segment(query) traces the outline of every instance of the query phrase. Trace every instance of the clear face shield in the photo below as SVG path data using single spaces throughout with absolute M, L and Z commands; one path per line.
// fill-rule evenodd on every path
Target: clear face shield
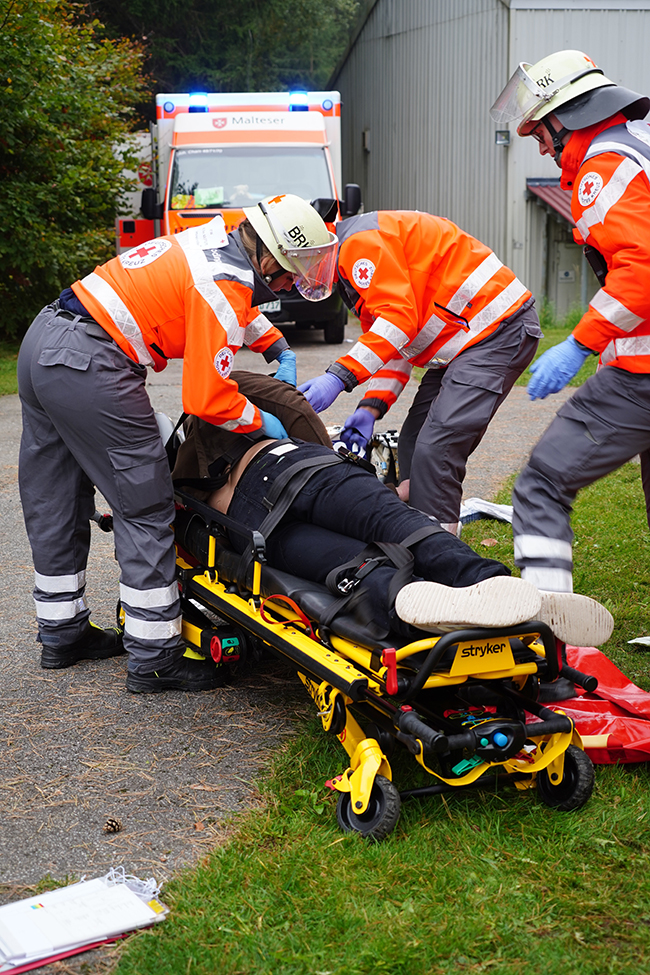
M 602 71 L 595 66 L 592 61 L 590 66 L 563 76 L 557 81 L 550 80 L 545 88 L 533 80 L 528 71 L 533 66 L 527 63 L 520 63 L 507 84 L 490 109 L 490 116 L 497 124 L 516 122 L 519 135 L 523 125 L 534 117 L 541 108 L 552 101 L 561 91 L 587 75 L 592 74 L 602 75 Z
M 267 220 L 274 238 L 283 257 L 290 266 L 296 289 L 306 300 L 317 301 L 325 299 L 331 294 L 335 275 L 338 247 L 338 239 L 336 235 L 327 230 L 329 240 L 323 244 L 301 247 L 291 246 L 288 242 L 290 236 L 275 216 L 272 217 L 265 205 L 261 202 L 259 205 Z
M 490 117 L 498 124 L 516 122 L 519 126 L 532 117 L 535 113 L 551 97 L 532 78 L 527 72 L 531 65 L 526 63 L 520 63 L 505 87 L 490 109 Z

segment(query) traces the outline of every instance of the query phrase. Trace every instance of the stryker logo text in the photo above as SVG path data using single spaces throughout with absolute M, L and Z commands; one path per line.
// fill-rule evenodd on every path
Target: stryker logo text
M 480 659 L 487 655 L 499 655 L 508 647 L 506 642 L 490 644 L 492 643 L 464 646 L 461 651 L 461 657 L 476 657 Z

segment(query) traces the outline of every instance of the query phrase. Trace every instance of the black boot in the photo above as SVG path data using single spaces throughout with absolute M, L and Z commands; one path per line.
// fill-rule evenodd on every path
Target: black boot
M 127 690 L 133 693 L 159 693 L 169 690 L 198 691 L 209 690 L 221 687 L 227 682 L 227 671 L 225 667 L 216 665 L 212 659 L 198 659 L 194 657 L 179 656 L 149 674 L 139 675 L 128 671 L 126 683 Z
M 92 660 L 105 659 L 126 653 L 122 641 L 122 630 L 117 627 L 111 627 L 104 629 L 89 621 L 87 629 L 81 637 L 72 644 L 54 648 L 43 643 L 41 655 L 41 667 L 45 669 L 61 669 L 70 667 L 82 660 Z

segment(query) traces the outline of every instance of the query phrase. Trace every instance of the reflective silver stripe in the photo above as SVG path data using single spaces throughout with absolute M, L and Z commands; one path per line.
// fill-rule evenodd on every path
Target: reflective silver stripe
M 620 338 L 609 343 L 609 344 L 601 354 L 601 363 L 605 364 L 618 357 L 625 356 L 650 356 L 650 335 Z
M 132 346 L 138 357 L 139 363 L 146 366 L 153 365 L 153 360 L 142 335 L 140 328 L 129 310 L 110 284 L 98 275 L 93 272 L 81 280 L 81 283 L 96 300 L 100 303 L 115 325 Z
M 373 324 L 369 331 L 378 335 L 392 344 L 397 351 L 401 350 L 409 341 L 408 335 L 401 329 L 384 318 L 378 317 Z
M 548 568 L 532 566 L 526 566 L 521 569 L 521 577 L 526 581 L 531 583 L 539 589 L 544 591 L 565 592 L 573 592 L 573 580 L 571 572 L 563 569 L 555 568 Z
M 480 290 L 498 271 L 504 265 L 492 252 L 468 277 L 452 297 L 447 306 L 452 313 L 460 315 L 467 303 L 473 299 Z
M 556 558 L 572 562 L 572 546 L 570 542 L 559 539 L 555 539 L 544 536 L 539 536 L 527 534 L 523 534 L 514 537 L 514 550 L 515 560 L 526 559 Z
M 88 608 L 84 597 L 73 600 L 60 602 L 46 602 L 34 599 L 37 617 L 43 620 L 59 621 L 72 619 Z
M 597 155 L 607 152 L 613 152 L 623 154 L 627 157 L 632 157 L 644 170 L 650 180 L 650 161 L 641 153 L 625 143 L 621 143 L 616 141 L 609 141 L 611 142 L 599 143 L 584 157 L 583 162 Z M 631 134 L 638 138 L 633 132 Z
M 434 342 L 449 323 L 439 317 L 434 312 L 409 345 L 400 351 L 401 355 L 408 359 L 412 359 L 420 354 Z
M 125 603 L 134 608 L 161 608 L 173 605 L 179 598 L 178 584 L 174 582 L 168 586 L 144 590 L 139 590 L 120 583 L 120 599 Z
M 639 325 L 644 319 L 637 315 L 627 308 L 618 300 L 601 288 L 590 301 L 590 305 L 608 321 L 617 327 L 625 331 L 631 331 Z
M 255 408 L 253 404 L 247 400 L 246 405 L 242 413 L 238 418 L 215 424 L 218 428 L 232 432 L 237 431 L 240 427 L 249 426 L 254 422 L 255 416 Z
M 153 641 L 168 639 L 172 638 L 181 634 L 182 630 L 182 617 L 179 616 L 173 620 L 167 621 L 146 621 L 138 619 L 125 615 L 124 629 L 126 634 L 140 640 Z
M 183 251 L 196 289 L 210 307 L 227 334 L 227 344 L 239 348 L 243 344 L 245 327 L 240 325 L 234 310 L 224 293 L 213 279 L 211 267 L 203 250 L 196 242 L 196 235 L 188 232 L 178 235 L 177 240 Z
M 368 385 L 364 398 L 372 398 L 372 394 L 376 392 L 382 392 L 391 393 L 397 397 L 403 392 L 407 379 L 401 382 L 398 378 L 382 377 L 373 379 Z
M 86 582 L 86 571 L 83 570 L 75 574 L 55 576 L 44 575 L 35 571 L 35 586 L 43 592 L 51 594 L 68 592 L 70 593 L 75 592 L 83 588 Z
M 369 372 L 373 374 L 386 364 L 376 353 L 370 349 L 362 342 L 357 342 L 347 354 Z
M 430 361 L 431 364 L 443 364 L 450 361 L 471 341 L 482 332 L 503 318 L 506 312 L 527 292 L 527 288 L 516 278 L 472 319 L 469 332 L 461 331 L 457 333 L 436 352 Z
M 626 157 L 617 168 L 609 181 L 601 191 L 592 206 L 585 210 L 577 223 L 577 228 L 583 239 L 587 238 L 591 226 L 603 222 L 610 208 L 616 204 L 623 195 L 629 184 L 642 170 L 632 159 Z
M 260 314 L 251 322 L 245 328 L 243 339 L 243 344 L 250 346 L 256 341 L 265 335 L 273 326 L 270 320 L 265 315 Z

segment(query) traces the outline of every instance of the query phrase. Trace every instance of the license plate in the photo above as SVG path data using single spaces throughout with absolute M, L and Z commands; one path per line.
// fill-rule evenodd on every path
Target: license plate
M 278 312 L 281 310 L 281 300 L 274 300 L 259 305 L 258 310 L 263 313 L 267 313 Z
M 505 638 L 495 638 L 491 640 L 478 640 L 470 642 L 459 643 L 458 648 L 450 672 L 451 676 L 455 676 L 506 670 L 514 667 L 514 660 L 509 640 Z

